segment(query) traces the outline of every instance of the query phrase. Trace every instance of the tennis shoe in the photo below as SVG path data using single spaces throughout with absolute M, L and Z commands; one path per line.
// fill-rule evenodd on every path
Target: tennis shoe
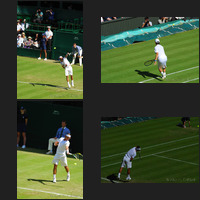
M 70 174 L 68 172 L 67 177 L 67 181 L 70 181 Z

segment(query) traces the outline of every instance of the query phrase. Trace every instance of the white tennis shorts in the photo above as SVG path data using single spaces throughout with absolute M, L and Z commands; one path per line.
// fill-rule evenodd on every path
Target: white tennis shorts
M 65 67 L 65 76 L 73 75 L 73 70 L 71 66 L 67 67 Z
M 127 168 L 132 168 L 132 162 L 131 162 L 129 157 L 126 155 L 125 155 L 122 161 L 121 167 L 123 167 L 123 168 L 127 166 Z
M 168 66 L 166 65 L 167 61 L 167 57 L 160 57 L 158 60 L 158 65 L 159 69 L 160 67 L 164 68 Z
M 58 165 L 58 164 L 60 160 L 61 166 L 68 166 L 67 163 L 67 157 L 64 155 L 65 156 L 61 155 L 63 156 L 56 154 L 54 157 L 53 161 L 51 162 L 54 164 Z

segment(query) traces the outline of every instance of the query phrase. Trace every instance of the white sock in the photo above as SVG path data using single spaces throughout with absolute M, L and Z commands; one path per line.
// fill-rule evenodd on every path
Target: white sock
M 68 82 L 67 82 L 69 89 L 71 86 L 69 82 Z
M 56 179 L 56 174 L 53 174 L 53 178 Z
M 74 82 L 75 81 L 71 80 L 71 85 L 74 86 Z
M 79 63 L 81 67 L 82 65 L 82 58 L 79 58 Z
M 118 177 L 120 177 L 120 175 L 122 174 L 118 173 Z
M 161 73 L 162 77 L 164 74 L 162 71 Z

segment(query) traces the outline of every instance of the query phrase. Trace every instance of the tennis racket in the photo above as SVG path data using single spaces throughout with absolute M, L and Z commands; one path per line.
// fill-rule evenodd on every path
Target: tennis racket
M 75 159 L 79 160 L 83 159 L 83 155 L 80 153 L 76 153 L 72 154 L 74 153 L 69 153 L 69 155 L 72 155 Z
M 146 66 L 150 66 L 154 61 L 154 58 L 153 60 L 149 60 L 144 62 L 145 67 Z

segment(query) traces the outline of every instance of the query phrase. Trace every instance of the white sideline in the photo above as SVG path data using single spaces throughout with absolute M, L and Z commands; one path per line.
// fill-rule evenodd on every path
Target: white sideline
M 182 146 L 183 147 L 174 148 L 169 150 L 163 151 L 157 153 L 151 154 L 144 156 L 142 156 L 142 158 L 147 157 L 149 157 L 155 154 L 159 154 L 172 151 L 180 149 L 187 147 L 194 146 L 194 145 L 198 145 L 200 143 L 194 143 L 194 144 Z M 118 163 L 114 163 L 102 166 L 100 167 L 103 168 L 108 167 L 114 165 L 122 163 L 120 162 L 116 162 Z M 138 158 L 133 159 L 136 160 L 140 158 Z
M 197 165 L 198 167 L 199 164 L 185 161 L 177 159 L 171 158 L 164 156 L 160 156 L 156 154 L 151 154 L 154 156 L 166 159 L 176 161 L 185 163 L 193 165 Z
M 39 192 L 51 194 L 64 196 L 76 198 L 83 199 L 83 197 L 71 195 L 63 194 L 52 192 L 45 191 L 33 189 L 21 187 L 16 187 L 19 189 L 27 190 Z
M 179 73 L 193 69 L 197 68 L 200 66 L 196 66 L 191 68 L 190 68 L 183 70 L 182 70 L 168 74 L 166 75 L 168 76 Z M 139 82 L 140 83 L 142 83 L 150 81 L 155 79 L 156 78 L 153 78 L 149 79 Z M 156 77 L 159 78 L 159 77 L 160 76 Z
M 192 79 L 187 81 L 182 82 L 182 83 L 186 83 L 196 80 L 200 79 L 198 78 L 194 78 L 196 79 Z
M 196 136 L 187 137 L 180 139 L 167 142 L 154 145 L 145 147 L 141 149 L 146 149 L 154 147 L 163 145 L 172 143 L 184 140 L 189 139 L 196 137 L 199 137 L 199 135 L 194 135 Z M 120 155 L 127 153 L 125 152 L 121 152 L 123 153 L 114 154 L 109 156 L 105 156 L 100 159 L 103 159 L 108 158 Z
M 33 83 L 20 81 L 16 81 L 19 83 L 30 84 L 35 84 Z M 81 90 L 72 88 L 69 90 L 82 91 L 84 90 Z M 44 83 L 44 85 L 45 85 L 45 84 Z

